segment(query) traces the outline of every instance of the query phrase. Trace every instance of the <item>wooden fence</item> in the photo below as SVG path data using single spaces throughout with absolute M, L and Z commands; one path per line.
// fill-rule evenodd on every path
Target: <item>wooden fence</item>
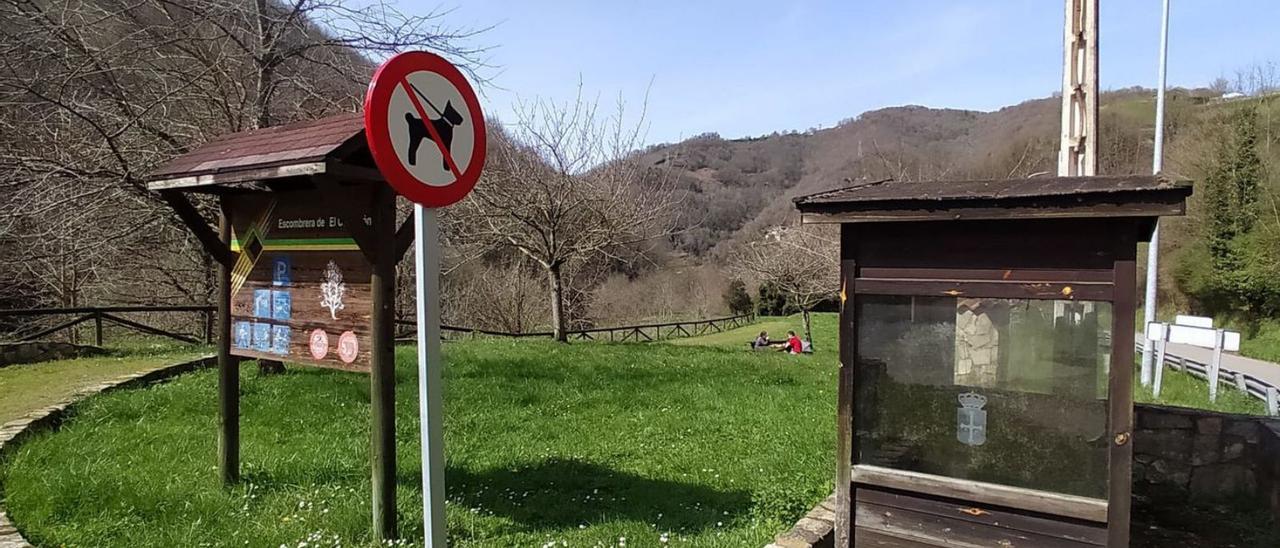
M 94 323 L 94 344 L 100 346 L 104 343 L 104 324 L 108 322 L 143 333 L 171 338 L 186 343 L 213 343 L 214 306 L 198 305 L 140 305 L 136 306 L 121 306 L 0 310 L 0 321 L 10 318 L 60 316 L 68 316 L 72 318 L 49 327 L 13 336 L 16 341 L 30 341 L 45 338 L 87 322 Z M 755 314 L 740 315 L 702 320 L 569 330 L 566 334 L 570 340 L 605 340 L 619 342 L 640 342 L 687 337 L 719 332 L 744 326 L 754 322 Z M 161 328 L 119 316 L 131 313 L 190 313 L 202 316 L 203 333 L 194 335 Z M 449 339 L 476 338 L 480 336 L 514 338 L 550 338 L 553 334 L 549 331 L 517 333 L 443 325 L 442 336 Z M 417 323 L 412 319 L 396 319 L 397 338 L 411 338 Z
M 1242 372 L 1221 368 L 1219 372 L 1219 384 L 1226 384 L 1233 387 L 1242 392 L 1265 402 L 1269 415 L 1274 416 L 1280 415 L 1280 389 L 1265 381 Z M 1210 375 L 1210 365 L 1188 358 L 1175 355 L 1166 351 L 1164 358 L 1164 365 L 1175 371 L 1181 371 L 1208 382 Z M 1140 353 L 1143 349 L 1143 341 L 1139 340 L 1135 342 L 1135 350 Z
M 717 333 L 751 324 L 755 321 L 754 313 L 735 316 L 698 320 L 611 327 L 606 327 L 570 330 L 566 331 L 566 337 L 570 340 L 592 340 L 618 342 L 643 342 L 696 336 L 713 333 Z M 549 331 L 525 332 L 517 333 L 442 325 L 442 336 L 449 339 L 466 338 L 477 338 L 481 336 L 517 338 L 550 338 L 554 334 Z M 412 319 L 397 319 L 396 325 L 407 328 L 397 335 L 402 338 L 411 338 L 416 321 Z
M 15 318 L 59 316 L 71 318 L 54 325 L 27 333 L 20 333 L 12 337 L 18 341 L 32 341 L 45 338 L 87 322 L 94 322 L 93 339 L 95 345 L 100 346 L 104 343 L 104 327 L 107 322 L 141 333 L 165 337 L 191 344 L 212 343 L 214 307 L 210 305 L 139 305 L 135 306 L 120 306 L 0 310 L 0 320 Z M 120 316 L 138 313 L 177 313 L 196 314 L 202 316 L 202 332 L 197 334 L 184 333 L 157 327 Z

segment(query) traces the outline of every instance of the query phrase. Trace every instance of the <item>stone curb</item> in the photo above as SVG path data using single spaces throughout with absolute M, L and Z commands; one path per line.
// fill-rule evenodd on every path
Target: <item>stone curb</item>
M 17 444 L 28 433 L 38 428 L 54 428 L 60 422 L 68 408 L 87 397 L 110 390 L 137 386 L 165 380 L 186 372 L 213 365 L 216 361 L 215 356 L 206 356 L 189 361 L 163 366 L 153 370 L 125 375 L 80 389 L 68 398 L 51 405 L 35 410 L 20 418 L 9 422 L 0 427 L 0 452 Z M 8 516 L 0 498 L 0 548 L 33 548 L 31 544 L 22 536 Z
M 836 502 L 834 492 L 812 509 L 789 530 L 776 536 L 773 543 L 768 544 L 764 548 L 800 548 L 831 547 L 833 540 L 832 534 L 834 523 Z

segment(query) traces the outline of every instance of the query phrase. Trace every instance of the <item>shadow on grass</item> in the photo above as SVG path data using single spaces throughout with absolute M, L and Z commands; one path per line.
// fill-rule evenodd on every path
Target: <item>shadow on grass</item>
M 751 504 L 750 492 L 740 490 L 720 490 L 705 485 L 647 478 L 581 460 L 551 460 L 477 472 L 452 466 L 446 472 L 446 486 L 449 500 L 485 512 L 506 517 L 529 529 L 567 528 L 613 521 L 632 521 L 658 525 L 667 530 L 694 532 L 728 523 L 748 510 Z M 401 483 L 421 481 L 416 477 L 401 477 Z

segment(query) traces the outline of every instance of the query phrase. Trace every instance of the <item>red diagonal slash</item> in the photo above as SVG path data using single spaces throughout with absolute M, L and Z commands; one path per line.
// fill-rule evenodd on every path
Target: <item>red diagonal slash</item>
M 461 178 L 461 174 L 454 161 L 449 151 L 442 141 L 427 115 L 426 112 L 414 91 L 409 84 L 406 78 L 401 80 L 401 86 L 410 99 L 432 139 L 437 145 L 451 171 L 454 175 L 456 180 Z

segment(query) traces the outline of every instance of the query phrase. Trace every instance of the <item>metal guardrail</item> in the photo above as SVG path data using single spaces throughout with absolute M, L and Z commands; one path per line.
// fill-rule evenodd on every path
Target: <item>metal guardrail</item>
M 1219 384 L 1226 384 L 1234 387 L 1238 390 L 1261 400 L 1266 404 L 1269 415 L 1274 416 L 1280 415 L 1280 388 L 1258 378 L 1243 372 L 1228 369 L 1219 368 Z M 1185 372 L 1208 383 L 1211 366 L 1202 362 L 1170 353 L 1166 351 L 1164 357 L 1164 365 L 1175 371 Z M 1142 352 L 1144 348 L 1143 340 L 1136 340 L 1135 345 L 1135 351 Z

